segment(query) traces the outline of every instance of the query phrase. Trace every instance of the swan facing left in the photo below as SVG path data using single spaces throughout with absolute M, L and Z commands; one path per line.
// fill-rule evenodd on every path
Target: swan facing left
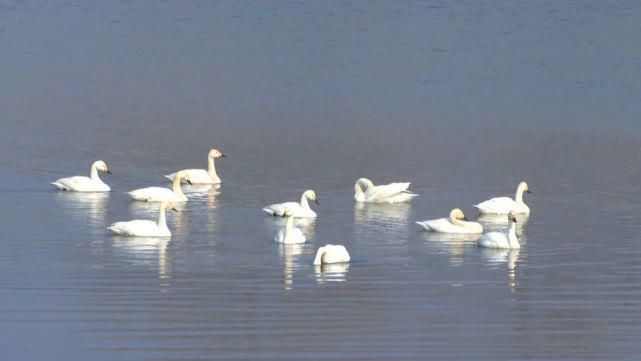
M 372 181 L 366 178 L 361 178 L 356 181 L 354 188 L 355 190 L 355 194 L 354 198 L 356 202 L 383 203 L 399 203 L 408 202 L 418 195 L 409 191 L 410 182 L 398 183 L 392 183 L 385 185 L 381 185 L 375 186 Z
M 490 232 L 483 235 L 477 242 L 478 246 L 486 248 L 509 249 L 520 249 L 520 244 L 517 238 L 515 226 L 517 221 L 515 216 L 516 212 L 510 211 L 507 216 L 509 224 L 509 228 L 507 236 L 505 234 L 498 232 Z
M 135 190 L 127 193 L 133 200 L 147 202 L 160 202 L 165 201 L 180 202 L 184 202 L 188 200 L 181 188 L 181 180 L 185 180 L 188 184 L 192 184 L 189 175 L 184 171 L 179 171 L 173 182 L 172 189 L 160 187 L 149 187 Z
M 474 234 L 483 233 L 483 228 L 480 223 L 468 221 L 462 210 L 455 208 L 450 213 L 448 218 L 444 218 L 429 220 L 421 222 L 415 222 L 428 231 L 443 233 Z
M 92 163 L 90 170 L 90 177 L 82 176 L 75 176 L 59 179 L 51 183 L 53 185 L 60 190 L 80 192 L 110 192 L 110 187 L 101 180 L 98 174 L 98 171 L 102 171 L 112 175 L 105 161 L 99 160 Z
M 165 210 L 169 210 L 179 212 L 179 210 L 171 203 L 167 201 L 163 201 L 160 205 L 158 223 L 150 220 L 134 220 L 130 221 L 113 223 L 108 229 L 117 235 L 143 237 L 170 237 L 171 233 L 166 224 Z
M 298 244 L 305 243 L 306 239 L 301 230 L 294 226 L 294 214 L 292 209 L 286 208 L 283 215 L 287 218 L 285 227 L 279 230 L 274 238 L 275 243 L 292 244 Z

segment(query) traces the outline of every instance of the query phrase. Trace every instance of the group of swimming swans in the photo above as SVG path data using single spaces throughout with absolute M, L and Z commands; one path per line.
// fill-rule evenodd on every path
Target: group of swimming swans
M 134 190 L 127 193 L 134 201 L 160 202 L 158 222 L 147 220 L 136 220 L 114 223 L 107 228 L 117 235 L 141 237 L 171 237 L 171 232 L 167 226 L 165 215 L 166 210 L 179 211 L 173 203 L 189 201 L 181 187 L 182 182 L 190 184 L 220 184 L 221 180 L 216 171 L 214 159 L 227 157 L 217 149 L 212 149 L 208 154 L 208 169 L 186 169 L 164 176 L 172 181 L 172 188 L 156 187 L 148 187 Z M 503 197 L 492 198 L 476 205 L 481 214 L 508 215 L 508 235 L 498 232 L 489 232 L 480 237 L 477 243 L 480 247 L 516 249 L 520 247 L 515 230 L 516 214 L 529 214 L 529 208 L 524 202 L 523 193 L 530 193 L 527 183 L 522 181 L 518 186 L 515 198 Z M 262 210 L 270 215 L 286 218 L 286 224 L 274 237 L 275 242 L 286 244 L 303 244 L 306 240 L 302 231 L 294 225 L 294 218 L 317 218 L 317 213 L 310 207 L 309 200 L 319 204 L 319 198 L 313 190 L 306 190 L 301 196 L 300 202 L 287 202 L 268 205 Z M 408 190 L 410 183 L 404 182 L 376 185 L 368 178 L 359 178 L 354 185 L 354 201 L 361 203 L 402 203 L 409 202 L 419 195 Z M 112 189 L 100 179 L 98 171 L 111 173 L 106 162 L 98 160 L 91 165 L 89 177 L 77 176 L 59 179 L 50 183 L 60 190 L 82 192 L 108 192 Z M 483 234 L 483 227 L 480 223 L 468 221 L 463 212 L 459 208 L 451 210 L 449 218 L 434 219 L 416 223 L 428 231 L 446 233 Z M 314 265 L 349 262 L 351 257 L 344 246 L 330 244 L 319 248 L 314 261 Z

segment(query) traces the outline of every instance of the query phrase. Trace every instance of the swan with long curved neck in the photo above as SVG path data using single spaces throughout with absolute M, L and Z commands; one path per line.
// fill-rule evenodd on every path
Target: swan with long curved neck
M 90 169 L 90 177 L 82 176 L 75 176 L 59 179 L 51 183 L 55 187 L 60 190 L 80 192 L 110 192 L 110 187 L 101 180 L 97 171 L 103 171 L 108 174 L 112 174 L 105 162 L 101 160 L 98 160 L 93 162 Z
M 278 243 L 289 244 L 296 244 L 305 243 L 306 240 L 305 237 L 300 229 L 294 226 L 294 218 L 293 213 L 290 209 L 286 209 L 284 215 L 287 218 L 285 227 L 278 231 L 278 232 L 274 238 L 274 241 Z
M 512 249 L 520 249 L 520 244 L 517 238 L 516 233 L 516 219 L 515 212 L 509 212 L 507 216 L 508 218 L 509 227 L 507 235 L 499 232 L 490 232 L 483 235 L 477 242 L 480 247 L 489 248 Z
M 186 172 L 180 171 L 174 179 L 172 189 L 160 187 L 149 187 L 135 190 L 128 193 L 131 198 L 136 201 L 153 202 L 171 201 L 174 202 L 184 202 L 188 200 L 181 188 L 181 180 L 185 180 L 188 184 L 192 184 L 190 178 Z
M 485 214 L 507 214 L 510 212 L 514 212 L 518 214 L 530 214 L 530 208 L 524 203 L 524 193 L 531 193 L 526 182 L 523 181 L 518 184 L 514 199 L 507 197 L 498 197 L 487 200 L 474 206 L 479 209 L 480 213 Z
M 319 266 L 319 265 L 339 263 L 345 263 L 350 262 L 350 256 L 346 249 L 344 245 L 336 245 L 328 244 L 318 249 L 314 260 L 313 265 Z
M 181 171 L 185 172 L 189 177 L 190 181 L 194 184 L 220 184 L 221 180 L 216 171 L 214 160 L 220 158 L 226 158 L 227 156 L 220 151 L 216 149 L 211 149 L 208 154 L 208 169 L 186 169 Z M 175 179 L 177 172 L 164 176 L 172 181 Z
M 288 202 L 268 205 L 262 210 L 271 215 L 276 216 L 283 217 L 286 209 L 288 209 L 293 216 L 299 218 L 316 218 L 317 216 L 316 212 L 310 208 L 308 200 L 314 201 L 318 206 L 319 202 L 319 198 L 313 190 L 306 190 L 301 196 L 300 203 L 296 202 Z
M 483 228 L 481 224 L 477 222 L 469 222 L 461 209 L 456 208 L 451 211 L 448 218 L 444 218 L 429 220 L 421 222 L 415 222 L 428 231 L 443 233 L 474 234 L 483 232 Z
M 178 209 L 171 203 L 167 201 L 163 201 L 160 205 L 159 215 L 157 223 L 150 220 L 135 220 L 124 222 L 117 222 L 112 224 L 108 229 L 112 231 L 114 234 L 126 236 L 147 237 L 170 237 L 171 233 L 167 226 L 165 214 L 166 209 L 178 212 Z
M 385 185 L 381 185 L 375 186 L 372 181 L 366 178 L 361 178 L 356 181 L 354 188 L 355 192 L 354 198 L 356 202 L 383 203 L 399 203 L 408 202 L 418 195 L 407 190 L 411 183 L 407 182 L 401 183 L 392 183 Z

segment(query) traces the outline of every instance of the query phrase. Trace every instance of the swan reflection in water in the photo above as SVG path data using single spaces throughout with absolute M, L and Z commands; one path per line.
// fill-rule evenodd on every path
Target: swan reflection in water
M 280 243 L 279 246 L 279 252 L 283 266 L 283 278 L 284 286 L 286 290 L 291 290 L 293 285 L 294 278 L 293 276 L 295 268 L 301 268 L 301 265 L 299 257 L 303 254 L 305 246 L 304 244 L 284 244 Z
M 157 268 L 159 279 L 170 279 L 172 276 L 172 269 L 170 253 L 168 252 L 169 238 L 139 237 L 129 237 L 113 236 L 113 247 L 124 252 L 132 258 L 132 263 L 138 265 L 144 265 L 152 269 Z
M 294 218 L 294 226 L 300 229 L 308 240 L 315 235 L 315 226 L 316 218 Z M 287 218 L 281 217 L 266 217 L 264 222 L 266 226 L 270 229 L 270 233 L 275 233 L 284 227 L 285 227 Z
M 411 203 L 398 203 L 394 204 L 374 203 L 364 203 L 358 202 L 354 204 L 355 230 L 354 239 L 364 238 L 371 239 L 375 234 L 378 239 L 381 235 L 385 235 L 387 240 L 405 239 L 407 232 L 409 215 L 411 208 Z
M 520 249 L 496 249 L 482 248 L 481 250 L 483 258 L 490 267 L 499 267 L 506 265 L 508 276 L 508 284 L 512 293 L 516 293 L 516 267 L 519 257 Z
M 331 264 L 326 264 L 314 266 L 315 270 L 316 280 L 318 284 L 323 284 L 331 282 L 345 282 L 346 278 L 349 268 L 350 263 L 335 263 Z
M 56 192 L 55 195 L 56 202 L 59 204 L 59 208 L 63 209 L 70 214 L 71 217 L 82 223 L 93 225 L 92 229 L 102 231 L 107 224 L 106 216 L 107 210 L 106 208 L 109 197 L 109 193 L 105 192 L 91 193 L 69 192 Z
M 450 264 L 454 266 L 459 266 L 463 264 L 465 251 L 475 246 L 477 240 L 482 234 L 453 234 L 429 232 L 423 232 L 422 237 L 438 249 L 438 251 L 445 254 L 449 254 L 450 258 Z
M 217 198 L 220 193 L 221 184 L 195 184 L 191 185 L 183 184 L 183 190 L 187 197 L 191 200 L 197 201 L 204 200 L 206 201 L 208 208 L 217 208 Z

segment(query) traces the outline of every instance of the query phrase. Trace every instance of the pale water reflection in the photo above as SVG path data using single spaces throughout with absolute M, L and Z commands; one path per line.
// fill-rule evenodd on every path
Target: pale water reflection
M 55 191 L 55 199 L 57 208 L 61 210 L 72 219 L 79 223 L 91 226 L 94 231 L 99 230 L 107 226 L 107 205 L 109 201 L 109 192 L 91 193 L 64 191 Z
M 295 269 L 299 269 L 303 266 L 301 262 L 300 257 L 304 251 L 307 246 L 303 244 L 285 244 L 279 243 L 279 252 L 283 266 L 283 283 L 286 290 L 291 290 L 293 286 L 294 280 L 294 273 Z
M 349 270 L 350 264 L 348 263 L 336 263 L 332 264 L 326 264 L 313 266 L 315 270 L 316 280 L 318 284 L 322 284 L 334 282 L 345 282 L 347 279 L 347 275 Z
M 460 266 L 464 263 L 466 254 L 469 249 L 476 246 L 476 242 L 481 235 L 482 234 L 450 234 L 424 231 L 422 234 L 422 238 L 433 246 L 434 251 L 449 256 L 451 266 Z
M 156 271 L 159 279 L 166 279 L 171 278 L 172 274 L 171 256 L 167 249 L 171 239 L 165 238 L 143 237 L 132 237 L 112 236 L 112 244 L 115 250 L 126 253 L 131 263 L 138 266 L 143 266 Z

